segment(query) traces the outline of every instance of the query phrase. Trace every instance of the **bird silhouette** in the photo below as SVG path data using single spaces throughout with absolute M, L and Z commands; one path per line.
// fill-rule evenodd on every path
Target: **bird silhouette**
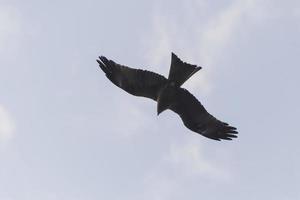
M 137 96 L 146 97 L 157 101 L 157 115 L 168 109 L 172 110 L 180 116 L 185 126 L 189 129 L 208 138 L 215 140 L 230 140 L 237 137 L 237 132 L 236 128 L 228 124 L 217 119 L 206 111 L 202 104 L 187 90 L 180 86 L 195 73 L 201 69 L 201 67 L 184 62 L 173 53 L 171 55 L 171 65 L 168 78 L 156 73 L 150 71 L 132 68 L 118 64 L 112 61 L 101 55 L 97 61 L 100 67 L 111 82 L 120 88 L 133 95 Z

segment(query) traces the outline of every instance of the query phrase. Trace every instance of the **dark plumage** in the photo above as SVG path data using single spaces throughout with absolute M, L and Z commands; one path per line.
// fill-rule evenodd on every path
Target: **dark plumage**
M 236 128 L 228 125 L 228 124 L 218 120 L 207 112 L 200 102 L 187 90 L 180 86 L 195 73 L 201 69 L 201 67 L 183 62 L 173 53 L 172 54 L 171 66 L 168 79 L 161 75 L 145 70 L 135 69 L 118 64 L 111 60 L 108 60 L 105 56 L 100 56 L 98 62 L 100 67 L 104 72 L 109 80 L 117 86 L 129 93 L 136 96 L 140 96 L 150 98 L 157 101 L 157 111 L 158 115 L 165 110 L 168 109 L 172 110 L 180 116 L 185 126 L 191 130 L 211 139 L 218 140 L 224 139 L 225 140 L 230 140 L 237 137 L 237 133 Z

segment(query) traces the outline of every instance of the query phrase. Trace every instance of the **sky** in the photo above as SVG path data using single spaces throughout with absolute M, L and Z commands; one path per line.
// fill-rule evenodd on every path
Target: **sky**
M 220 1 L 198 0 L 111 1 L 95 0 L 54 0 L 50 1 L 32 0 L 0 0 L 0 200 L 7 200 L 120 200 L 168 200 L 191 199 L 254 200 L 258 199 L 291 200 L 300 199 L 299 119 L 300 113 L 299 73 L 300 36 L 300 1 L 294 0 L 281 1 L 277 0 L 228 0 Z M 188 130 L 177 115 L 169 111 L 156 116 L 156 103 L 151 100 L 132 96 L 114 86 L 105 76 L 96 63 L 97 56 L 103 55 L 119 63 L 132 67 L 150 70 L 168 76 L 172 51 L 184 61 L 202 66 L 201 70 L 188 80 L 183 86 L 196 96 L 210 113 L 219 119 L 238 128 L 239 137 L 232 141 L 213 141 Z

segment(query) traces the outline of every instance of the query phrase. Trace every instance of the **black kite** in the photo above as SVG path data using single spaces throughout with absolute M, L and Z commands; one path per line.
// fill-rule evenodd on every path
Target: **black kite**
M 187 90 L 180 86 L 195 73 L 201 69 L 201 67 L 183 62 L 172 52 L 171 65 L 168 79 L 161 75 L 145 70 L 135 69 L 115 63 L 114 61 L 110 60 L 101 55 L 97 61 L 109 80 L 117 86 L 129 93 L 136 96 L 140 96 L 150 98 L 157 101 L 157 113 L 158 115 L 165 110 L 168 109 L 172 110 L 180 116 L 185 126 L 191 130 L 208 138 L 216 140 L 230 140 L 237 137 L 237 133 L 236 128 L 229 125 L 217 119 L 206 111 L 206 110 L 198 100 Z

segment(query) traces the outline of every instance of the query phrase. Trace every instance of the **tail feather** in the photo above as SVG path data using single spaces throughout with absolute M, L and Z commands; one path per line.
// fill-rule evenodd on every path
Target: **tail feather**
M 181 60 L 173 53 L 172 52 L 171 65 L 168 79 L 171 81 L 175 82 L 178 86 L 180 86 L 194 74 L 202 68 L 199 66 L 186 63 Z

